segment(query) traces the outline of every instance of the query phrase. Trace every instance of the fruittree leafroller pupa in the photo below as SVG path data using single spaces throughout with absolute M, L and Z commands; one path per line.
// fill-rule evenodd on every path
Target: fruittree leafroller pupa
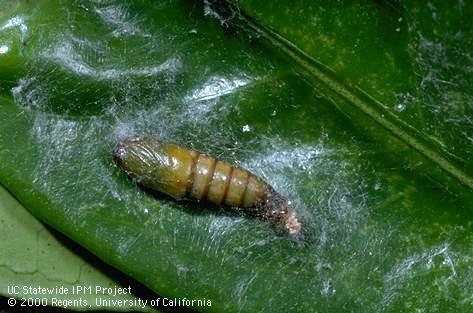
M 176 145 L 163 143 L 155 139 L 138 137 L 131 137 L 118 144 L 113 153 L 114 160 L 119 167 L 125 171 L 127 175 L 145 187 L 168 195 L 178 200 L 184 199 L 205 200 L 217 205 L 221 205 L 232 208 L 239 208 L 254 213 L 264 220 L 269 222 L 291 234 L 297 234 L 300 230 L 301 226 L 289 201 L 275 191 L 271 186 L 255 175 L 248 171 L 205 154 Z

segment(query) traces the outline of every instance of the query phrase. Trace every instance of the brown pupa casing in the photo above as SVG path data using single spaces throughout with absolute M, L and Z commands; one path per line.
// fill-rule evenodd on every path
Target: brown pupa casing
M 262 218 L 286 229 L 287 233 L 294 234 L 299 232 L 301 227 L 288 201 L 280 195 L 268 184 L 252 173 L 239 167 L 205 154 L 176 145 L 164 143 L 152 138 L 132 137 L 118 144 L 113 153 L 116 164 L 125 171 L 127 175 L 142 185 L 153 190 L 166 194 L 177 200 L 185 199 L 206 200 L 214 204 L 235 208 L 241 208 L 255 213 Z

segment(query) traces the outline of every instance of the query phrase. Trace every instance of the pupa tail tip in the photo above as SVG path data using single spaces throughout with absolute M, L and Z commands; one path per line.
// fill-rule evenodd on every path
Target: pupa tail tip
M 300 233 L 301 229 L 301 225 L 296 216 L 294 212 L 291 212 L 287 218 L 285 222 L 285 227 L 290 235 L 297 235 Z

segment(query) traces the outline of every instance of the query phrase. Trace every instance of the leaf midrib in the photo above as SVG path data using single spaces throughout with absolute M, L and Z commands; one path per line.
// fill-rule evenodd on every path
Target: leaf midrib
M 403 142 L 437 165 L 450 175 L 469 188 L 473 190 L 473 178 L 452 162 L 448 158 L 457 158 L 457 157 L 433 142 L 437 140 L 422 134 L 415 128 L 401 120 L 386 108 L 384 104 L 370 95 L 358 86 L 351 86 L 340 79 L 334 71 L 307 54 L 293 43 L 276 32 L 248 17 L 231 3 L 226 0 L 223 0 L 227 6 L 237 14 L 232 15 L 231 19 L 224 22 L 248 32 L 251 32 L 257 35 L 259 39 L 267 40 L 271 46 L 279 50 L 292 61 L 298 70 L 307 75 L 318 83 L 321 83 L 337 96 L 343 99 L 395 136 Z M 437 151 L 431 147 L 439 147 Z M 244 26 L 239 26 L 240 21 Z M 236 18 L 240 19 L 235 23 Z

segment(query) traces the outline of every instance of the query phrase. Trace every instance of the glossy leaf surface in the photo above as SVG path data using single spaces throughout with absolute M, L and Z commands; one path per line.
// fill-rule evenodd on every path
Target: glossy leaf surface
M 290 50 L 297 50 L 316 63 L 304 66 L 332 70 L 341 85 L 351 87 L 351 93 L 361 91 L 363 98 L 359 101 L 350 101 L 355 108 L 366 113 L 405 141 L 425 141 L 411 146 L 428 156 L 429 150 L 436 155 L 431 157 L 437 164 L 449 163 L 451 174 L 458 176 L 472 188 L 473 184 L 473 163 L 468 159 L 472 156 L 473 124 L 473 97 L 471 68 L 472 64 L 473 32 L 470 21 L 473 15 L 473 5 L 462 1 L 447 3 L 441 0 L 427 3 L 420 1 L 339 1 L 328 4 L 324 1 L 275 2 L 271 1 L 231 0 L 233 4 L 256 21 L 255 27 L 260 34 Z M 330 78 L 321 76 L 321 80 L 329 84 Z M 231 25 L 232 17 L 224 22 Z M 365 110 L 362 106 L 368 106 L 370 110 Z M 394 128 L 387 123 L 394 123 Z
M 471 191 L 367 117 L 346 115 L 337 108 L 346 106 L 324 88 L 307 81 L 289 61 L 255 41 L 249 42 L 222 28 L 218 20 L 203 15 L 219 15 L 198 1 L 105 1 L 42 1 L 13 3 L 0 14 L 0 44 L 9 47 L 0 57 L 2 95 L 0 106 L 0 179 L 33 213 L 108 262 L 163 295 L 211 300 L 213 306 L 193 307 L 204 312 L 306 312 L 318 311 L 395 312 L 417 309 L 438 312 L 468 310 L 472 305 L 471 262 L 472 230 Z M 113 164 L 110 151 L 118 141 L 130 135 L 148 135 L 206 152 L 236 163 L 257 173 L 295 203 L 304 227 L 304 238 L 296 240 L 275 233 L 270 227 L 257 220 L 188 203 L 180 203 L 142 191 Z M 401 68 L 377 82 L 373 89 L 390 91 L 387 81 L 398 87 L 397 77 L 411 77 Z M 340 75 L 355 79 L 349 73 L 341 70 Z M 458 143 L 465 154 L 469 147 Z

